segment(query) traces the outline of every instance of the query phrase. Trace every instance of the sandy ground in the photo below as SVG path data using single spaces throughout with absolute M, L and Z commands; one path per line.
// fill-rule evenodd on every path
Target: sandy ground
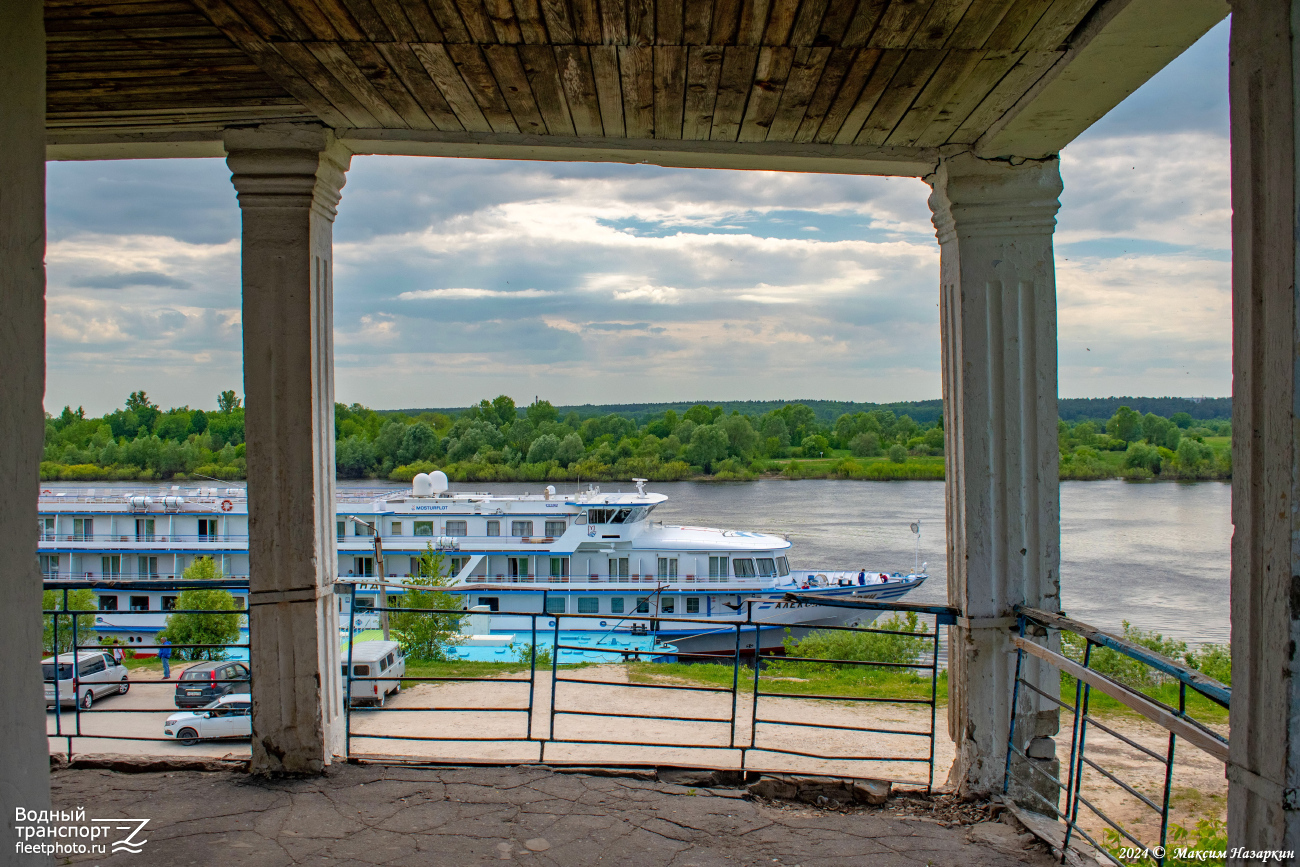
M 487 681 L 418 684 L 390 698 L 384 708 L 354 708 L 350 717 L 352 755 L 395 756 L 454 762 L 526 763 L 639 764 L 742 768 L 753 770 L 788 771 L 879 778 L 926 786 L 931 714 L 928 706 L 762 697 L 751 737 L 752 696 L 727 692 L 668 688 L 684 682 L 663 677 L 664 686 L 630 684 L 623 665 L 604 665 L 562 672 L 554 686 L 556 714 L 552 716 L 550 672 L 539 672 L 530 711 L 526 672 Z M 97 700 L 92 711 L 81 713 L 81 736 L 73 739 L 73 752 L 248 757 L 250 748 L 245 740 L 210 741 L 188 748 L 171 742 L 106 738 L 102 735 L 161 738 L 163 720 L 175 711 L 172 684 L 154 684 L 161 672 L 136 670 L 129 694 Z M 1199 817 L 1225 817 L 1227 791 L 1223 765 L 1190 745 L 1179 742 L 1172 784 L 1175 822 L 1191 827 Z M 1165 766 L 1094 727 L 1088 734 L 1087 756 L 1159 804 L 1165 782 Z M 1082 795 L 1140 839 L 1153 845 L 1158 839 L 1159 815 L 1090 768 L 1084 770 Z M 1162 755 L 1167 748 L 1167 732 L 1155 725 L 1126 716 L 1105 721 L 1129 738 Z M 943 786 L 955 754 L 942 707 L 935 718 L 935 786 Z M 1079 821 L 1096 836 L 1104 823 L 1081 804 Z M 62 713 L 63 732 L 76 731 L 76 716 L 70 709 Z M 1057 738 L 1063 765 L 1068 755 L 1069 729 Z M 51 736 L 51 752 L 67 752 L 67 740 Z M 54 735 L 55 713 L 48 713 L 48 731 Z M 545 746 L 526 738 L 551 736 Z

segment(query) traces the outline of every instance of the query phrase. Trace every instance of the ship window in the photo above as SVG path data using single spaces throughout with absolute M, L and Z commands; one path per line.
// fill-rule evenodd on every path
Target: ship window
M 101 556 L 101 568 L 102 574 L 106 577 L 118 577 L 121 573 L 121 555 Z
M 500 537 L 500 520 L 489 520 L 487 523 L 487 530 L 486 535 L 490 537 Z
M 482 606 L 486 606 L 491 612 L 495 612 L 499 611 L 499 597 L 478 597 L 477 601 L 477 605 Z
M 550 560 L 550 577 L 553 579 L 567 578 L 569 574 L 569 559 L 564 557 L 553 557 L 548 559 Z
M 198 519 L 198 533 L 200 541 L 210 541 L 215 540 L 218 535 L 218 523 L 217 519 Z
M 724 556 L 711 556 L 709 559 L 709 577 L 714 579 L 721 578 L 725 578 L 729 576 L 729 571 L 728 558 Z
M 743 558 L 738 558 L 733 561 L 735 577 L 742 579 L 755 577 L 755 571 L 753 559 Z
M 612 524 L 617 524 L 630 523 L 629 518 L 632 512 L 631 508 L 623 508 L 617 510 L 617 511 L 609 522 Z
M 345 529 L 346 521 L 340 520 L 336 522 L 336 536 L 341 539 L 345 536 Z
M 130 596 L 130 611 L 149 611 L 149 596 Z
M 610 599 L 610 614 L 624 614 L 624 598 L 620 597 L 614 597 Z
M 137 541 L 154 541 L 155 523 L 155 519 L 149 518 L 147 519 L 136 519 L 135 524 Z
M 533 533 L 533 522 L 530 520 L 520 520 L 511 522 L 512 537 L 531 537 Z
M 448 520 L 446 523 L 446 536 L 456 536 L 460 537 L 467 536 L 467 521 L 461 520 Z
M 358 611 L 363 610 L 373 610 L 375 607 L 375 599 L 368 597 L 358 597 L 355 602 L 355 606 Z
M 599 614 L 599 597 L 580 597 L 578 600 L 578 614 Z
M 609 509 L 590 509 L 587 513 L 587 519 L 590 524 L 607 524 L 614 511 Z
M 791 571 L 786 557 L 783 556 L 776 559 L 779 575 L 783 577 L 789 575 Z
M 609 558 L 609 575 L 611 579 L 621 578 L 625 579 L 629 577 L 629 558 Z
M 402 535 L 402 522 L 398 521 L 393 521 L 391 527 L 391 535 Z
M 177 597 L 165 595 L 161 597 L 161 605 L 163 611 L 171 611 L 175 609 L 176 605 Z
M 566 522 L 563 520 L 547 520 L 545 523 L 545 535 L 551 537 L 558 537 L 563 535 L 566 529 Z
M 658 559 L 658 569 L 657 576 L 659 579 L 674 580 L 678 577 L 678 558 L 664 558 L 662 557 Z
M 358 520 L 353 522 L 355 536 L 369 536 L 373 535 L 373 529 L 367 524 Z
M 636 597 L 636 613 L 644 614 L 649 612 L 649 602 L 648 597 Z
M 73 518 L 73 541 L 93 541 L 93 518 Z
M 59 562 L 59 555 L 40 555 L 40 564 L 42 573 L 44 577 L 49 578 L 57 577 Z
M 564 614 L 566 610 L 566 601 L 564 597 L 560 596 L 548 596 L 545 605 L 545 612 L 548 614 Z
M 773 558 L 759 558 L 757 561 L 759 576 L 767 578 L 776 576 L 776 566 Z
M 44 517 L 39 519 L 39 525 L 41 536 L 41 541 L 51 541 L 55 539 L 55 519 L 52 517 Z
M 414 521 L 414 528 L 413 532 L 415 536 L 433 536 L 433 521 Z
M 99 611 L 118 611 L 118 597 L 114 595 L 110 596 L 99 596 Z
M 672 597 L 666 596 L 661 598 L 661 602 L 660 609 L 662 613 L 670 614 L 675 613 L 675 599 Z
M 685 599 L 686 605 L 686 614 L 698 614 L 700 611 L 700 601 L 698 597 L 689 597 Z

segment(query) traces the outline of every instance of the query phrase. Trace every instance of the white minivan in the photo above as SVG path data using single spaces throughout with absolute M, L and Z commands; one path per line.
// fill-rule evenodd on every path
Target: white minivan
M 74 688 L 73 653 L 58 654 L 57 661 L 53 657 L 42 660 L 45 700 L 47 709 L 53 708 L 57 700 L 60 705 L 80 704 L 83 709 L 90 709 L 95 699 L 110 694 L 125 694 L 130 690 L 127 669 L 116 660 L 111 652 L 95 651 L 81 651 L 76 654 L 76 687 Z M 56 698 L 56 680 L 58 689 Z
M 350 693 L 347 678 L 348 652 L 346 646 L 342 649 L 344 685 L 345 697 L 349 695 L 352 706 L 368 702 L 382 708 L 388 695 L 400 692 L 401 684 L 399 678 L 405 675 L 405 662 L 401 646 L 395 641 L 374 640 L 357 642 L 353 645 L 351 656 L 353 678 Z M 378 678 L 373 680 L 361 678 Z

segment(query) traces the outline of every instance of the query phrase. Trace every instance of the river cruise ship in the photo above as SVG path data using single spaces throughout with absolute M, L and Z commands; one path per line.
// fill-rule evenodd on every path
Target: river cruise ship
M 670 524 L 652 518 L 667 496 L 646 491 L 643 479 L 629 492 L 608 492 L 596 487 L 561 494 L 552 486 L 517 496 L 451 490 L 443 472 L 417 475 L 410 489 L 366 490 L 344 488 L 337 491 L 337 575 L 344 585 L 340 628 L 365 631 L 380 625 L 375 609 L 386 590 L 392 605 L 400 605 L 406 579 L 419 572 L 420 557 L 429 549 L 441 554 L 454 592 L 466 608 L 489 613 L 491 632 L 531 636 L 534 620 L 539 630 L 650 634 L 707 651 L 734 641 L 735 624 L 748 619 L 797 628 L 868 623 L 874 612 L 784 601 L 791 591 L 827 599 L 899 599 L 927 579 L 923 569 L 912 573 L 792 568 L 788 560 L 791 543 L 783 535 Z M 44 490 L 39 500 L 40 564 L 45 578 L 92 580 L 97 601 L 96 630 L 132 644 L 150 644 L 176 601 L 177 591 L 137 589 L 152 579 L 179 580 L 195 558 L 212 557 L 227 578 L 248 577 L 248 516 L 245 489 L 171 486 L 160 490 Z M 772 628 L 761 646 L 779 646 L 784 629 Z M 131 582 L 132 589 L 115 590 L 116 582 Z M 234 591 L 241 606 L 247 593 Z

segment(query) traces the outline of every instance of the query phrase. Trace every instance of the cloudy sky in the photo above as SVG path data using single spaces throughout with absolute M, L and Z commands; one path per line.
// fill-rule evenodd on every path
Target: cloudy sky
M 920 180 L 422 158 L 358 157 L 352 164 L 335 228 L 337 396 L 379 408 L 463 405 L 504 392 L 522 403 L 538 395 L 558 404 L 680 400 L 828 398 L 871 402 L 939 397 L 938 253 Z M 1229 196 L 1227 121 L 1227 24 L 1223 23 L 1062 153 L 1065 192 L 1056 237 L 1062 397 L 1230 393 Z M 120 405 L 129 391 L 142 388 L 161 404 L 210 407 L 225 387 L 241 391 L 238 211 L 223 160 L 49 163 L 48 410 L 79 404 L 96 414 Z

